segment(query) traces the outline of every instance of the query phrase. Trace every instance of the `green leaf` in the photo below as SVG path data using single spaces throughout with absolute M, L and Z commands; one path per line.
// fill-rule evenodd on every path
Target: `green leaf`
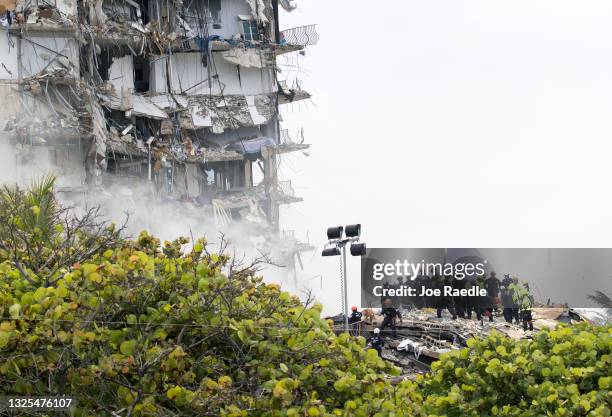
M 201 291 L 205 291 L 209 289 L 209 282 L 207 278 L 200 278 L 198 282 L 198 289 Z
M 9 332 L 5 331 L 0 331 L 0 348 L 4 348 L 5 347 L 9 344 L 11 335 Z
M 59 297 L 64 298 L 68 296 L 69 294 L 69 292 L 67 288 L 63 285 L 59 285 L 57 288 L 56 293 Z
M 176 398 L 178 396 L 183 392 L 183 388 L 179 386 L 175 386 L 167 391 L 167 397 L 172 400 Z
M 591 408 L 591 405 L 588 399 L 581 399 L 579 403 L 582 408 L 586 411 L 588 412 Z
M 134 353 L 136 342 L 135 340 L 129 340 L 121 343 L 120 348 L 120 352 L 124 355 L 128 356 L 132 356 Z
M 33 298 L 38 302 L 42 301 L 46 296 L 47 295 L 47 291 L 46 288 L 42 287 L 39 287 L 34 293 Z
M 20 317 L 21 309 L 21 305 L 17 303 L 15 304 L 13 304 L 9 309 L 10 318 L 17 319 Z

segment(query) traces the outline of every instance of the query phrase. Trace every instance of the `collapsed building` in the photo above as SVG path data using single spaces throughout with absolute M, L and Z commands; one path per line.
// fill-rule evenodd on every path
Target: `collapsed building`
M 0 0 L 0 140 L 10 144 L 18 161 L 27 162 L 43 155 L 63 179 L 61 191 L 75 197 L 97 190 L 109 190 L 120 179 L 131 188 L 143 183 L 155 198 L 181 205 L 222 227 L 237 221 L 248 223 L 264 242 L 282 242 L 288 260 L 311 246 L 296 239 L 293 232 L 279 229 L 279 206 L 301 201 L 289 180 L 279 180 L 278 167 L 282 154 L 308 151 L 303 135 L 294 139 L 281 125 L 280 106 L 310 98 L 297 79 L 283 78 L 277 60 L 283 54 L 299 54 L 319 40 L 314 25 L 279 31 L 279 7 L 290 13 L 296 6 L 288 0 Z
M 435 309 L 427 308 L 403 309 L 401 313 L 403 318 L 402 322 L 396 322 L 396 331 L 387 328 L 382 331 L 385 342 L 381 356 L 402 368 L 404 377 L 412 378 L 417 375 L 428 372 L 433 362 L 439 360 L 442 354 L 467 347 L 468 338 L 485 338 L 494 331 L 500 335 L 515 340 L 532 338 L 534 332 L 555 328 L 559 323 L 572 324 L 583 322 L 593 323 L 589 318 L 580 312 L 570 308 L 552 307 L 534 307 L 532 310 L 534 331 L 524 331 L 521 325 L 506 322 L 499 311 L 494 311 L 494 321 L 465 319 L 452 319 L 446 310 L 441 318 L 437 317 Z M 368 340 L 375 328 L 380 328 L 384 318 L 378 311 L 367 309 L 362 321 L 353 325 L 351 331 L 354 336 L 361 336 Z M 345 331 L 344 316 L 339 315 L 327 318 L 334 323 L 334 331 L 339 334 Z

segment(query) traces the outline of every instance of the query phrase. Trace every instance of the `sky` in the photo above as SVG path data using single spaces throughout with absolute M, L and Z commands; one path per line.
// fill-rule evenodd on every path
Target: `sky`
M 320 44 L 308 48 L 299 78 L 314 99 L 282 107 L 283 126 L 293 132 L 304 127 L 306 141 L 312 145 L 309 157 L 298 154 L 283 158 L 280 177 L 290 179 L 304 202 L 282 208 L 281 227 L 296 230 L 297 236 L 310 241 L 318 250 L 304 255 L 305 267 L 299 277 L 299 288 L 311 288 L 329 314 L 340 312 L 339 260 L 320 256 L 327 226 L 362 223 L 362 236 L 370 247 L 612 247 L 612 201 L 609 184 L 612 177 L 612 2 L 604 1 L 444 1 L 411 0 L 378 2 L 355 0 L 297 0 L 298 9 L 289 14 L 281 10 L 281 29 L 316 23 Z M 349 304 L 359 303 L 359 258 L 349 258 Z

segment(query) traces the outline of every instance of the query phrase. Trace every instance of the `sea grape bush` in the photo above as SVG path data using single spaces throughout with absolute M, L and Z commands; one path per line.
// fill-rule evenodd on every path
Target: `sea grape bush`
M 163 243 L 145 231 L 135 239 L 118 238 L 117 229 L 90 216 L 84 222 L 58 214 L 61 210 L 50 195 L 49 183 L 41 190 L 6 189 L 0 201 L 0 375 L 0 392 L 5 395 L 70 395 L 77 399 L 74 416 L 354 416 L 358 417 L 441 416 L 610 416 L 611 328 L 582 325 L 537 334 L 533 341 L 512 341 L 495 334 L 484 340 L 471 340 L 469 348 L 446 355 L 434 367 L 432 373 L 412 381 L 392 382 L 399 370 L 366 348 L 364 339 L 335 334 L 321 315 L 321 305 L 301 301 L 273 284 L 266 284 L 256 271 L 256 265 L 239 265 L 221 250 L 214 253 L 203 238 L 191 243 L 186 237 Z
M 486 339 L 472 339 L 468 341 L 468 348 L 445 355 L 439 362 L 434 363 L 432 374 L 420 380 L 419 390 L 425 398 L 421 410 L 425 415 L 466 416 L 576 416 L 609 417 L 612 404 L 612 327 L 593 327 L 587 324 L 572 326 L 559 326 L 556 330 L 535 333 L 533 340 L 516 341 L 494 333 Z
M 95 255 L 87 262 L 74 265 L 51 287 L 39 286 L 23 278 L 8 259 L 0 265 L 0 390 L 6 394 L 34 395 L 65 394 L 79 398 L 77 416 L 117 413 L 124 415 L 303 415 L 304 411 L 311 416 L 325 415 L 336 409 L 356 410 L 360 405 L 350 401 L 367 391 L 380 392 L 387 390 L 385 376 L 399 371 L 379 358 L 374 351 L 366 351 L 364 339 L 352 340 L 346 335 L 336 337 L 320 314 L 320 305 L 306 306 L 275 284 L 266 284 L 248 268 L 234 269 L 229 276 L 221 272 L 229 260 L 227 256 L 207 252 L 205 242 L 201 239 L 186 254 L 180 250 L 188 240 L 182 239 L 162 244 L 147 233 L 142 233 L 136 241 L 125 241 L 121 247 Z

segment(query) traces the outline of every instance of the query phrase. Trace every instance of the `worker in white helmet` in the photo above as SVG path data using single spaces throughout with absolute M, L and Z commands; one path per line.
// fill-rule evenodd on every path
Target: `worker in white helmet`
M 371 347 L 377 351 L 379 356 L 381 356 L 382 349 L 385 343 L 384 339 L 383 338 L 380 334 L 380 330 L 379 328 L 375 328 L 373 334 L 368 341 L 371 346 Z

